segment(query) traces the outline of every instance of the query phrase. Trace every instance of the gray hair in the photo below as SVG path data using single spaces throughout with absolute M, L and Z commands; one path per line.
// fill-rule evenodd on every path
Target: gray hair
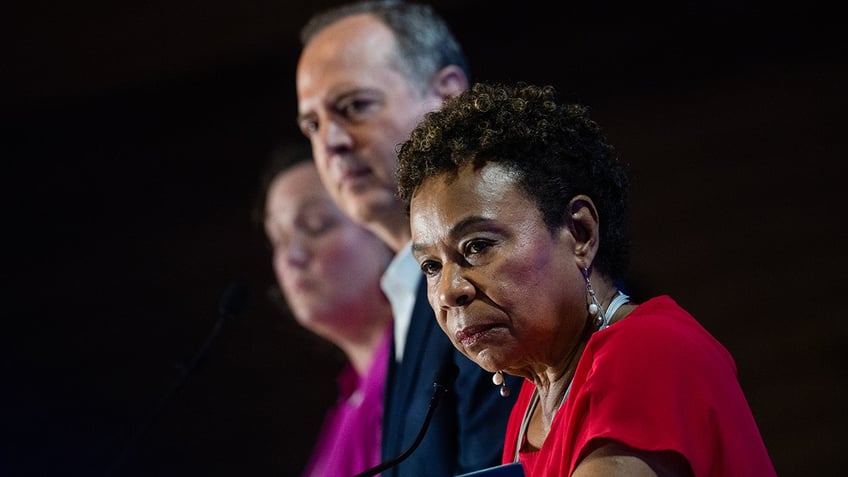
M 461 47 L 444 19 L 436 13 L 432 7 L 428 5 L 397 0 L 366 0 L 341 5 L 319 12 L 312 16 L 301 30 L 300 36 L 303 47 L 320 31 L 339 20 L 353 15 L 362 14 L 372 15 L 387 26 L 392 31 L 397 44 L 396 54 L 391 60 L 396 69 L 421 87 L 425 87 L 434 74 L 446 66 L 453 65 L 460 67 L 470 80 L 470 71 L 466 57 Z

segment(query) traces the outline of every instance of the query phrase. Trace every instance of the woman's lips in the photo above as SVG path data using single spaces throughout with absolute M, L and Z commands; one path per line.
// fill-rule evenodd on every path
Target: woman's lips
M 457 342 L 461 343 L 464 347 L 469 348 L 474 347 L 479 341 L 483 340 L 495 330 L 503 327 L 503 325 L 493 324 L 486 325 L 475 325 L 466 327 L 456 332 L 455 337 Z

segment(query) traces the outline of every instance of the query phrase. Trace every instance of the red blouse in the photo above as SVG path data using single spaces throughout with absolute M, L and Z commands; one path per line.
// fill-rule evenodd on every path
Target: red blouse
M 611 439 L 637 449 L 653 451 L 671 450 L 685 457 L 697 477 L 714 476 L 777 476 L 737 377 L 737 370 L 730 353 L 690 315 L 668 296 L 660 296 L 647 301 L 636 308 L 624 319 L 593 335 L 579 361 L 568 398 L 554 418 L 550 432 L 540 450 L 518 454 L 528 477 L 570 476 L 592 441 L 600 438 Z M 513 462 L 520 426 L 534 389 L 532 382 L 525 381 L 508 423 L 503 456 L 503 463 Z

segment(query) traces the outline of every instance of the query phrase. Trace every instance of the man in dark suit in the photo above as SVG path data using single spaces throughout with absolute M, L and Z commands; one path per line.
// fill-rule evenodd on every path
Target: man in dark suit
M 396 148 L 427 113 L 440 107 L 443 100 L 469 88 L 469 71 L 463 52 L 444 21 L 427 5 L 396 1 L 379 1 L 348 4 L 314 16 L 302 31 L 303 48 L 298 63 L 296 77 L 299 127 L 310 140 L 321 179 L 333 198 L 348 215 L 371 230 L 397 253 L 380 283 L 392 303 L 395 322 L 393 354 L 389 369 L 383 423 L 383 458 L 387 461 L 401 454 L 412 443 L 421 428 L 432 395 L 434 375 L 445 361 L 455 362 L 460 371 L 453 390 L 440 405 L 421 444 L 409 458 L 381 475 L 447 477 L 499 464 L 507 419 L 516 393 L 504 399 L 492 382 L 492 376 L 455 350 L 438 325 L 427 301 L 425 280 L 410 251 L 410 233 L 406 205 L 398 199 L 395 173 L 397 166 Z M 518 390 L 518 378 L 507 377 L 507 384 Z

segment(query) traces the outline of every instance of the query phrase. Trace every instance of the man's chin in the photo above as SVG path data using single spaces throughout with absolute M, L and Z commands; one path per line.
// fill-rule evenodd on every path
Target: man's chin
M 345 212 L 353 221 L 365 226 L 378 220 L 379 214 L 376 214 L 375 211 L 369 208 L 357 207 L 348 207 Z
M 394 197 L 390 197 L 383 193 L 372 193 L 370 194 L 362 194 L 348 198 L 344 210 L 348 216 L 358 223 L 365 225 L 385 220 L 392 212 L 399 205 Z

